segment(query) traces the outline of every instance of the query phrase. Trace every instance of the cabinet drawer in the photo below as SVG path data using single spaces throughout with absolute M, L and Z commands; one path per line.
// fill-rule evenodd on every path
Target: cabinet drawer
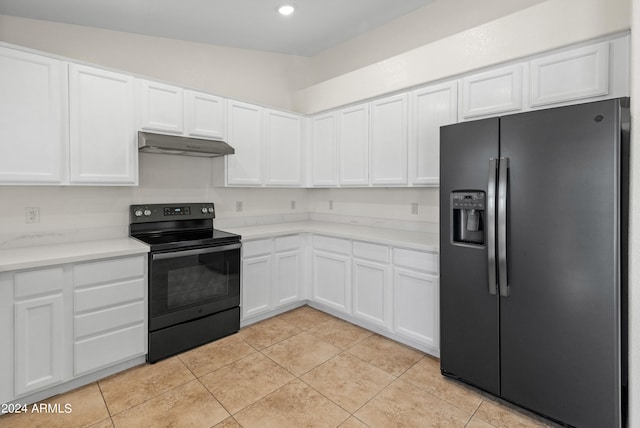
M 400 266 L 437 275 L 438 273 L 439 258 L 437 254 L 412 250 L 394 248 L 393 261 L 394 265 Z
M 134 257 L 122 258 L 79 264 L 74 266 L 74 284 L 76 287 L 81 286 L 111 282 L 132 278 L 144 276 L 144 256 L 136 256 Z
M 259 240 L 246 242 L 243 242 L 242 249 L 242 254 L 243 258 L 251 257 L 261 255 L 270 254 L 272 245 L 271 246 L 272 240 L 270 239 Z
M 275 252 L 279 252 L 298 249 L 300 246 L 300 239 L 299 235 L 293 235 L 289 236 L 280 237 L 275 239 Z
M 143 301 L 139 301 L 134 303 L 76 316 L 74 319 L 74 339 L 96 334 L 100 332 L 116 329 L 128 325 L 144 321 L 145 311 L 145 306 Z
M 141 278 L 133 280 L 84 289 L 74 291 L 74 313 L 82 312 L 125 303 L 144 298 L 144 292 L 146 285 L 144 278 Z
M 384 263 L 389 263 L 389 249 L 387 246 L 356 241 L 353 241 L 353 253 L 354 257 L 356 257 L 379 262 Z
M 79 375 L 91 371 L 137 356 L 146 354 L 145 337 L 147 333 L 143 323 L 139 323 L 141 324 L 120 330 L 111 332 L 100 336 L 77 342 L 74 345 L 74 359 L 75 363 L 74 374 Z
M 326 236 L 316 235 L 313 238 L 313 247 L 316 249 L 320 249 L 335 253 L 350 254 L 350 241 L 346 239 L 336 238 Z
M 15 274 L 15 298 L 20 299 L 36 295 L 61 291 L 64 287 L 64 272 L 62 267 L 55 267 L 53 268 L 41 269 L 30 271 L 19 272 Z

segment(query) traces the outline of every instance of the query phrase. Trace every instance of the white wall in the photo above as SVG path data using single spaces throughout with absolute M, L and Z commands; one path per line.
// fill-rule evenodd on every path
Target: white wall
M 97 239 L 107 239 L 128 236 L 128 209 L 130 204 L 174 202 L 214 202 L 216 209 L 215 226 L 251 224 L 262 221 L 274 222 L 287 220 L 296 216 L 308 217 L 307 191 L 303 189 L 244 189 L 216 188 L 211 185 L 212 159 L 151 154 L 140 154 L 139 187 L 21 186 L 0 186 L 0 198 L 2 209 L 0 216 L 0 249 Z M 40 223 L 26 224 L 25 218 L 25 207 L 40 207 Z M 236 201 L 243 201 L 243 212 L 236 212 Z M 296 200 L 296 209 L 291 211 L 290 200 Z
M 632 53 L 631 94 L 632 130 L 631 152 L 630 215 L 629 290 L 629 421 L 628 427 L 640 427 L 640 421 L 640 268 L 640 0 L 632 0 Z
M 305 84 L 309 59 L 303 57 L 262 52 L 113 31 L 59 23 L 0 15 L 0 41 L 72 58 L 91 63 L 167 81 L 184 87 L 202 90 L 224 96 L 285 109 L 291 109 L 291 93 Z
M 548 0 L 542 3 L 436 41 L 401 54 L 301 90 L 294 94 L 294 108 L 300 112 L 313 113 L 433 81 L 446 78 L 472 70 L 497 64 L 612 33 L 627 30 L 630 26 L 630 0 Z
M 389 58 L 496 19 L 546 0 L 482 0 L 482 7 L 478 7 L 478 0 L 437 0 L 417 10 L 332 48 L 326 50 L 311 58 L 308 80 L 308 85 L 313 85 Z

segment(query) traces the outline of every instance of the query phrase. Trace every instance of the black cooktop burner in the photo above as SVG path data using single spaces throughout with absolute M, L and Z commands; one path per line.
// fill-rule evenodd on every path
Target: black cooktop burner
M 212 228 L 215 215 L 213 203 L 184 203 L 182 204 L 158 204 L 136 205 L 130 206 L 130 236 L 150 245 L 152 252 L 218 246 L 240 242 L 242 236 Z
M 196 231 L 172 232 L 164 234 L 138 235 L 131 236 L 151 246 L 151 251 L 156 251 L 171 250 L 185 248 L 196 248 L 206 246 L 216 246 L 239 242 L 242 236 L 219 230 L 215 229 L 207 231 Z

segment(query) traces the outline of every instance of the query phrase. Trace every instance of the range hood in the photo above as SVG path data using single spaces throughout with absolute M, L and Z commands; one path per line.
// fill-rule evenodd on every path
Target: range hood
M 224 141 L 216 140 L 212 140 L 152 133 L 139 131 L 138 134 L 138 148 L 140 152 L 181 155 L 185 156 L 214 157 L 236 153 L 234 149 Z

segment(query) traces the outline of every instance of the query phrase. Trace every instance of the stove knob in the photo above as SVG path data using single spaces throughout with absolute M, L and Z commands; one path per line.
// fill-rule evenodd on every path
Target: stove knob
M 143 211 L 138 209 L 139 210 L 135 210 L 134 215 L 137 217 L 141 217 L 143 215 Z
M 145 216 L 149 216 L 151 215 L 151 211 L 149 209 L 145 209 L 147 210 L 144 210 L 144 214 Z
M 207 213 L 207 208 L 205 207 L 204 206 L 201 210 L 202 213 L 205 214 Z
M 213 207 L 209 207 L 208 210 L 209 213 L 213 213 L 214 212 L 214 208 Z

